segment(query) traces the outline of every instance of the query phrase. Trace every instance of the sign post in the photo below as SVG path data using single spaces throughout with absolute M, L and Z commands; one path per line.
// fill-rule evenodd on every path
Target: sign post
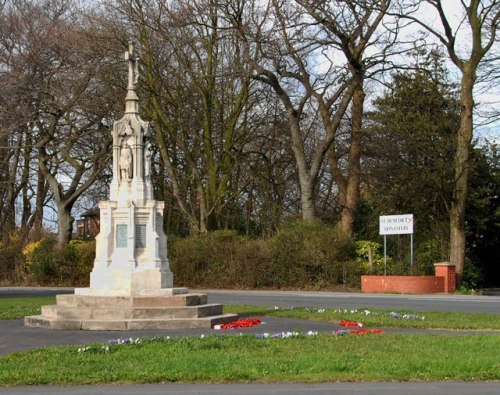
M 410 266 L 412 270 L 413 264 L 413 214 L 405 214 L 401 215 L 395 215 L 379 216 L 379 233 L 384 236 L 384 275 L 386 275 L 387 259 L 386 253 L 387 245 L 387 240 L 386 242 L 387 235 L 407 234 L 411 234 L 410 259 Z

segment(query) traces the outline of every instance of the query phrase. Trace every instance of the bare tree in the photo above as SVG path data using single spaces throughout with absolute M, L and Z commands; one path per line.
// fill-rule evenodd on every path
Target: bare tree
M 390 0 L 370 1 L 371 2 L 353 0 L 337 1 L 318 1 L 296 0 L 327 33 L 327 45 L 344 54 L 350 76 L 349 84 L 353 88 L 351 112 L 351 127 L 346 166 L 342 166 L 342 160 L 337 144 L 331 144 L 328 154 L 328 158 L 333 178 L 339 189 L 339 202 L 341 214 L 340 221 L 340 228 L 352 236 L 359 198 L 361 146 L 362 134 L 362 123 L 365 95 L 364 82 L 368 75 L 375 72 L 376 66 L 385 61 L 391 41 L 381 39 L 381 35 L 376 33 L 390 5 Z M 319 104 L 320 112 L 324 128 L 334 135 L 339 124 L 336 119 L 337 115 L 332 109 L 334 103 L 325 99 L 325 93 L 314 92 L 315 97 Z M 366 59 L 365 53 L 371 46 L 373 53 Z M 373 52 L 374 44 L 381 45 L 377 52 Z
M 238 198 L 239 194 L 234 184 L 237 161 L 250 137 L 244 133 L 244 116 L 250 94 L 250 81 L 249 74 L 242 61 L 238 44 L 220 16 L 218 2 L 213 0 L 179 1 L 172 3 L 157 1 L 140 5 L 135 1 L 123 0 L 119 4 L 124 15 L 133 25 L 142 48 L 142 59 L 144 66 L 144 110 L 154 123 L 155 137 L 175 201 L 191 232 L 203 232 L 223 227 L 226 208 Z
M 314 57 L 322 51 L 322 44 L 313 38 L 319 33 L 307 20 L 305 14 L 288 1 L 250 2 L 240 2 L 229 2 L 223 6 L 227 16 L 237 31 L 244 48 L 244 56 L 255 71 L 254 78 L 270 86 L 280 100 L 288 119 L 288 127 L 291 139 L 291 147 L 294 154 L 300 186 L 302 218 L 306 221 L 312 221 L 316 218 L 315 207 L 315 190 L 317 186 L 319 172 L 328 149 L 333 142 L 335 125 L 322 136 L 319 141 L 312 141 L 306 137 L 316 112 L 312 100 L 315 94 L 329 94 L 328 101 L 333 103 L 339 100 L 336 120 L 339 124 L 352 96 L 353 88 L 349 89 L 348 84 L 341 84 L 332 89 L 333 82 L 330 78 L 314 76 L 311 70 Z
M 361 126 L 364 99 L 363 82 L 369 67 L 364 60 L 364 53 L 374 38 L 378 39 L 375 33 L 390 2 L 386 1 L 367 2 L 347 1 L 297 1 L 273 0 L 266 3 L 243 1 L 226 3 L 224 7 L 245 46 L 245 56 L 255 70 L 254 78 L 272 87 L 280 99 L 288 117 L 289 129 L 300 185 L 302 218 L 308 222 L 316 218 L 315 198 L 320 174 L 327 152 L 334 180 L 339 189 L 341 212 L 341 227 L 351 235 L 359 195 Z M 336 149 L 336 140 L 341 123 L 347 113 L 352 100 L 351 116 L 352 124 L 347 168 L 341 165 L 342 159 Z M 322 126 L 318 129 L 318 117 Z
M 19 98 L 18 103 L 24 103 L 21 126 L 26 130 L 24 142 L 28 142 L 24 157 L 27 163 L 32 151 L 38 162 L 38 175 L 36 208 L 39 213 L 28 220 L 28 210 L 32 197 L 23 191 L 23 222 L 30 222 L 39 227 L 41 222 L 40 209 L 45 202 L 46 190 L 45 180 L 50 188 L 58 214 L 58 243 L 63 246 L 71 238 L 73 220 L 71 213 L 75 201 L 96 179 L 107 162 L 108 148 L 110 136 L 104 123 L 113 105 L 114 89 L 107 85 L 100 74 L 103 67 L 109 67 L 106 60 L 97 55 L 93 44 L 89 40 L 81 12 L 73 10 L 67 1 L 58 1 L 48 4 L 36 1 L 24 2 L 15 2 L 9 9 L 8 19 L 11 37 L 17 37 L 8 64 L 9 85 Z M 23 172 L 20 185 L 27 183 L 27 173 Z

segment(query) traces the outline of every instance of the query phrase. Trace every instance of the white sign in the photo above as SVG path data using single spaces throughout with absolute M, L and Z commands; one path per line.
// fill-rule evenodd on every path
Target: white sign
M 379 216 L 379 231 L 380 235 L 385 235 L 408 234 L 413 234 L 413 214 L 406 214 L 402 215 L 397 215 Z

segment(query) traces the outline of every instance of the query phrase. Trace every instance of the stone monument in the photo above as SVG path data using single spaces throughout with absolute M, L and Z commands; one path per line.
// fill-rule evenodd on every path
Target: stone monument
M 91 274 L 89 288 L 77 288 L 74 295 L 57 295 L 57 305 L 43 306 L 41 315 L 25 317 L 25 325 L 55 329 L 118 330 L 197 328 L 209 328 L 214 325 L 234 320 L 236 316 L 222 313 L 222 305 L 207 304 L 207 294 L 189 293 L 187 288 L 173 288 L 173 276 L 168 264 L 166 235 L 163 230 L 163 216 L 164 202 L 154 200 L 150 176 L 151 156 L 149 139 L 151 134 L 150 124 L 142 120 L 139 113 L 139 100 L 135 90 L 138 78 L 138 58 L 135 53 L 134 44 L 130 43 L 124 58 L 128 61 L 128 83 L 124 116 L 113 124 L 113 177 L 110 187 L 110 200 L 100 202 L 100 232 L 96 238 L 96 256 Z

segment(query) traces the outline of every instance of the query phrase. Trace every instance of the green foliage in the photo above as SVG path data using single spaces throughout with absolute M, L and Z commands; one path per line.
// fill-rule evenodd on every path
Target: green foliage
M 472 162 L 470 186 L 467 203 L 466 222 L 468 254 L 475 266 L 481 269 L 482 278 L 473 284 L 466 283 L 466 287 L 477 289 L 478 285 L 491 286 L 498 286 L 500 277 L 500 266 L 498 262 L 498 247 L 500 243 L 500 147 L 496 144 L 488 143 L 479 148 L 472 150 L 471 155 Z M 469 277 L 466 261 L 464 269 L 464 280 Z
M 22 282 L 26 279 L 22 269 L 24 258 L 22 254 L 22 249 L 25 243 L 24 239 L 17 231 L 9 236 L 7 241 L 4 242 L 0 241 L 0 281 L 4 281 L 17 284 Z
M 365 240 L 357 240 L 353 242 L 353 252 L 355 261 L 359 263 L 362 269 L 363 273 L 367 273 L 382 274 L 383 272 L 384 258 L 381 244 L 373 241 Z
M 327 226 L 319 222 L 309 223 L 298 221 L 285 226 L 272 240 L 272 260 L 270 278 L 271 283 L 275 286 L 284 287 L 288 286 L 299 287 L 306 285 L 311 286 L 321 286 L 327 284 L 346 284 L 348 280 L 351 245 L 351 239 L 339 230 Z
M 281 230 L 273 238 L 256 240 L 241 236 L 232 231 L 219 231 L 170 241 L 169 251 L 172 270 L 177 281 L 185 286 L 218 287 L 299 287 L 316 288 L 340 285 L 357 286 L 362 267 L 352 260 L 351 247 L 351 239 L 338 230 L 320 223 L 309 224 L 300 222 L 293 222 Z
M 442 258 L 442 254 L 439 248 L 439 240 L 435 239 L 432 239 L 419 243 L 415 249 L 415 273 L 425 275 L 434 275 L 435 271 L 434 264 L 440 262 Z
M 265 242 L 261 240 L 253 240 L 240 236 L 234 231 L 217 231 L 203 234 L 170 240 L 169 247 L 169 258 L 176 282 L 188 286 L 213 287 L 262 287 L 265 276 L 264 266 L 268 260 L 268 249 Z
M 23 250 L 23 254 L 25 258 L 23 271 L 27 281 L 40 285 L 84 285 L 88 284 L 88 275 L 92 268 L 95 252 L 95 242 L 90 242 L 78 240 L 71 241 L 69 244 L 62 248 L 57 248 L 57 241 L 55 237 L 49 236 L 28 244 Z
M 28 270 L 31 274 L 33 281 L 38 284 L 43 285 L 52 283 L 56 278 L 57 271 L 55 258 L 60 256 L 56 251 L 57 240 L 53 237 L 46 237 L 40 240 L 29 244 L 24 248 L 23 253 L 26 259 L 26 265 Z
M 89 275 L 93 267 L 94 262 L 95 258 L 95 254 L 96 244 L 94 240 L 90 241 L 76 240 L 71 240 L 68 246 L 70 250 L 74 251 L 75 261 L 74 276 L 73 281 L 73 285 L 80 285 L 85 286 L 89 284 Z
M 366 160 L 365 171 L 369 176 L 367 183 L 368 189 L 364 196 L 363 208 L 364 222 L 358 221 L 358 230 L 361 237 L 371 238 L 375 236 L 378 215 L 413 213 L 415 220 L 415 271 L 428 273 L 430 259 L 443 260 L 450 255 L 446 245 L 449 238 L 449 212 L 455 179 L 453 163 L 456 135 L 460 120 L 460 111 L 455 87 L 447 83 L 447 74 L 443 66 L 443 59 L 435 52 L 417 54 L 425 59 L 415 59 L 415 70 L 395 74 L 387 92 L 375 100 L 375 111 L 367 114 L 371 132 L 367 137 L 365 151 Z M 393 256 L 397 270 L 406 270 L 409 254 L 408 243 L 400 243 L 398 237 L 389 237 L 388 242 L 388 255 Z M 368 219 L 373 226 L 365 224 Z
M 479 286 L 482 281 L 482 275 L 481 271 L 470 259 L 466 259 L 464 266 L 462 281 L 460 291 L 460 292 L 477 290 Z

